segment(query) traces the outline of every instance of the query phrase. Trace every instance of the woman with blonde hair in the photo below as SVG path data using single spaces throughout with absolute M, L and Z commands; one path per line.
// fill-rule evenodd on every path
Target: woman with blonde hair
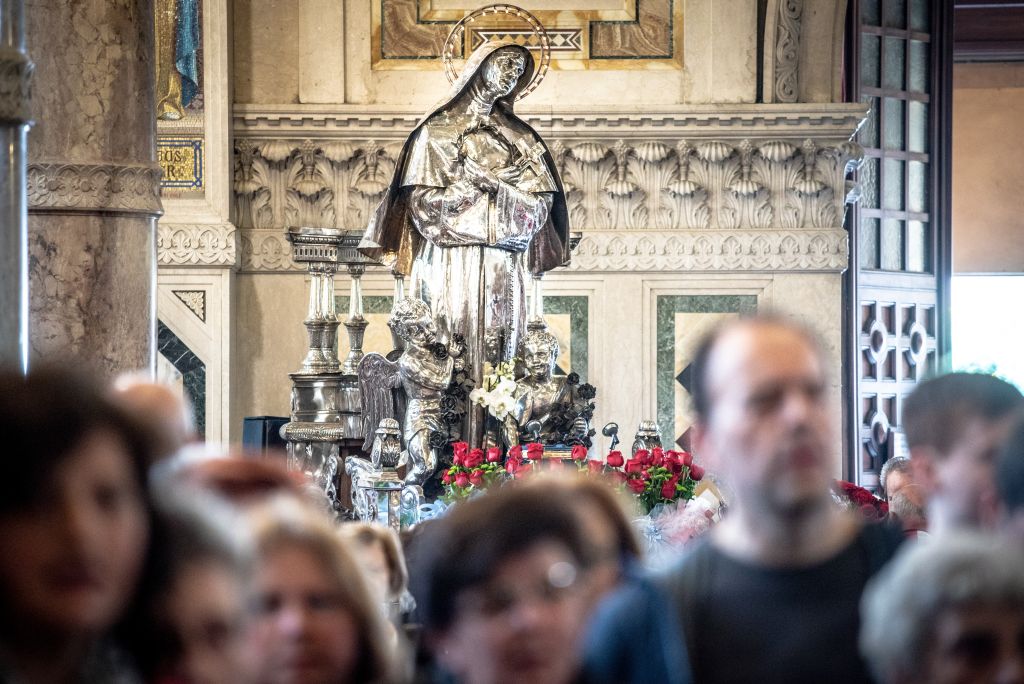
M 286 684 L 396 681 L 395 655 L 387 637 L 386 622 L 369 589 L 362 570 L 349 546 L 338 534 L 336 526 L 320 512 L 292 497 L 279 497 L 252 511 L 257 560 L 255 575 L 256 612 L 250 644 L 253 656 L 260 661 L 258 680 L 261 684 Z

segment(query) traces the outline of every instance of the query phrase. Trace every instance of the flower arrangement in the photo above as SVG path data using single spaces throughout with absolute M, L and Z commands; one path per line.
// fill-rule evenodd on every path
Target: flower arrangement
M 505 419 L 515 406 L 516 402 L 515 395 L 518 386 L 515 379 L 516 358 L 493 367 L 487 364 L 482 378 L 481 386 L 474 389 L 468 394 L 470 401 L 487 409 L 489 414 L 500 421 Z
M 507 481 L 524 477 L 532 472 L 535 464 L 543 458 L 543 445 L 536 443 L 527 444 L 525 456 L 523 447 L 518 445 L 509 449 L 507 455 L 503 455 L 501 447 L 491 447 L 485 450 L 478 448 L 470 449 L 466 442 L 457 442 L 452 445 L 453 449 L 452 464 L 442 475 L 441 481 L 444 486 L 444 498 L 449 501 L 462 499 L 493 486 L 500 485 Z
M 695 463 L 691 454 L 684 451 L 664 450 L 659 447 L 649 450 L 638 450 L 632 458 L 626 460 L 619 451 L 611 451 L 607 458 L 607 465 L 611 468 L 623 467 L 622 475 L 618 477 L 632 493 L 636 495 L 645 512 L 650 513 L 658 504 L 669 504 L 681 499 L 688 500 L 693 498 L 696 485 L 705 475 L 704 469 Z
M 888 516 L 888 504 L 872 494 L 869 490 L 847 481 L 835 480 L 833 484 L 833 494 L 840 504 L 859 513 L 869 520 L 876 521 L 882 520 Z

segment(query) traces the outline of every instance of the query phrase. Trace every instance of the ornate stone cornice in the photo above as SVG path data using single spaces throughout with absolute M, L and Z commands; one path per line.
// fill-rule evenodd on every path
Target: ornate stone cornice
M 653 231 L 607 230 L 587 231 L 573 255 L 569 270 L 575 272 L 683 271 L 692 272 L 843 272 L 848 266 L 847 232 L 840 227 L 824 229 L 760 230 L 681 230 Z M 304 269 L 291 258 L 291 247 L 280 230 L 241 230 L 241 272 L 286 272 L 303 273 Z
M 158 218 L 162 213 L 159 191 L 161 168 L 155 164 L 136 165 L 130 164 L 83 164 L 56 162 L 51 163 L 29 163 L 27 170 L 27 191 L 30 212 L 74 212 L 131 214 Z
M 750 272 L 843 272 L 848 266 L 847 232 L 840 228 L 818 230 L 603 231 L 587 231 L 572 258 L 570 271 L 675 271 L 698 272 L 733 271 Z
M 158 263 L 163 266 L 236 266 L 238 250 L 237 246 L 238 236 L 236 228 L 231 223 L 219 224 L 165 224 L 161 222 L 158 226 L 157 235 Z
M 564 107 L 556 109 L 532 110 L 527 106 L 516 111 L 547 139 L 552 136 L 565 139 L 678 137 L 693 141 L 756 138 L 799 140 L 810 137 L 820 141 L 838 142 L 850 139 L 867 114 L 867 106 L 858 103 L 789 103 L 785 104 L 749 104 L 645 106 L 642 111 L 623 107 Z M 312 138 L 320 140 L 349 139 L 403 140 L 423 114 L 423 106 L 385 107 L 370 105 L 235 105 L 233 112 L 233 131 L 237 137 Z
M 34 65 L 23 52 L 9 48 L 0 48 L 0 121 L 10 123 L 30 124 L 32 119 L 31 108 L 31 87 Z

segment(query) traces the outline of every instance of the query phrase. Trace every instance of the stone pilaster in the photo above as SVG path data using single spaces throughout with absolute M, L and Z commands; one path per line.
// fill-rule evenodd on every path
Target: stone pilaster
M 153 366 L 156 256 L 155 221 L 160 214 L 159 168 L 155 161 L 154 53 L 152 0 L 98 0 L 86 3 L 57 0 L 37 0 L 29 4 L 27 15 L 27 43 L 37 55 L 34 117 L 37 122 L 30 135 L 28 172 L 30 353 L 33 360 L 80 360 L 107 374 Z

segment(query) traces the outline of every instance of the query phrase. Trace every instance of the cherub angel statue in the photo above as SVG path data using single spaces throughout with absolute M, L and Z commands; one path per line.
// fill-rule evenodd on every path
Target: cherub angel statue
M 362 449 L 367 450 L 372 444 L 374 427 L 384 418 L 394 418 L 400 421 L 405 445 L 402 461 L 406 466 L 405 483 L 421 485 L 436 469 L 437 455 L 429 444 L 431 433 L 448 431 L 441 417 L 441 397 L 451 380 L 453 372 L 460 363 L 462 349 L 440 343 L 430 308 L 421 300 L 408 298 L 396 304 L 388 324 L 391 329 L 404 343 L 404 351 L 395 363 L 376 353 L 367 354 L 360 363 L 358 372 L 363 404 L 364 431 L 367 437 Z

